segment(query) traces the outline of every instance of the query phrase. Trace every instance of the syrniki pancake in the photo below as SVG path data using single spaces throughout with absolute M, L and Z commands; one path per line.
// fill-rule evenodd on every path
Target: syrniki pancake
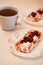
M 23 37 L 24 38 L 19 39 L 19 42 L 18 40 L 14 46 L 15 49 L 19 52 L 26 53 L 30 53 L 35 46 L 41 41 L 42 37 L 42 33 L 40 31 L 36 30 L 31 30 L 27 32 Z

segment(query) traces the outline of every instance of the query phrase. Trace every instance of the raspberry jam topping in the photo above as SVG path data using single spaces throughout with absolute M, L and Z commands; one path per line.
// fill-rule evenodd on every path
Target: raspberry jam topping
M 33 12 L 31 13 L 32 17 L 35 17 L 37 15 L 35 14 L 37 13 Z
M 34 31 L 33 33 L 32 31 L 28 37 L 24 37 L 24 39 L 19 42 L 21 43 L 26 42 L 24 43 L 29 42 L 31 42 L 29 43 L 33 42 L 33 37 L 35 36 L 39 37 L 40 35 L 38 31 Z
M 38 31 L 34 31 L 34 35 L 39 36 L 40 36 L 40 33 Z
M 40 10 L 36 11 L 40 14 L 43 14 L 43 11 Z

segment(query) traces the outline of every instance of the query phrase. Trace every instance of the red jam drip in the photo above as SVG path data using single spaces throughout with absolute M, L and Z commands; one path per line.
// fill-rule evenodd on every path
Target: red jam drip
M 33 32 L 32 31 L 28 37 L 24 37 L 24 39 L 19 42 L 21 43 L 26 42 L 24 43 L 29 42 L 31 42 L 29 43 L 33 42 L 33 37 L 36 35 L 38 37 L 41 35 L 36 31 Z
M 33 12 L 31 13 L 32 17 L 35 17 L 37 15 L 35 14 L 37 13 Z
M 37 12 L 40 14 L 43 14 L 43 11 L 38 10 Z

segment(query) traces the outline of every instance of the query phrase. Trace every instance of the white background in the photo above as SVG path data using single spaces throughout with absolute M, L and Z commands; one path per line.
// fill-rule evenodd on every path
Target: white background
M 32 59 L 27 59 L 18 57 L 10 53 L 8 47 L 8 40 L 11 33 L 17 30 L 20 30 L 25 28 L 25 23 L 24 25 L 23 23 L 24 27 L 22 28 L 23 27 L 18 25 L 18 27 L 17 25 L 14 31 L 6 32 L 8 31 L 3 31 L 0 25 L 0 65 L 43 65 L 43 57 L 36 58 Z M 43 0 L 0 0 L 0 7 L 3 6 L 13 6 L 17 8 L 18 8 L 20 15 L 21 16 L 26 9 L 29 8 L 36 8 L 43 7 Z M 39 29 L 40 29 L 40 28 L 39 27 Z M 43 28 L 42 29 L 43 31 Z

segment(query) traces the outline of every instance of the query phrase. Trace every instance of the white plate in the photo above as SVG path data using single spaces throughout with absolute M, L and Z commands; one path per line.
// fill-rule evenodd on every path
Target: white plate
M 43 39 L 32 51 L 32 52 L 27 54 L 27 53 L 18 52 L 14 47 L 14 46 L 18 39 L 20 39 L 20 37 L 24 35 L 28 30 L 20 30 L 18 31 L 14 32 L 16 33 L 11 34 L 11 35 L 8 41 L 10 51 L 14 54 L 15 54 L 22 57 L 29 58 L 33 58 L 38 57 L 43 55 Z
M 28 9 L 23 13 L 22 19 L 26 23 L 30 25 L 34 25 L 34 26 L 43 26 L 43 20 L 41 20 L 37 22 L 32 22 L 32 21 L 30 21 L 27 19 L 28 14 L 30 14 L 31 12 L 35 11 L 35 9 Z M 37 9 L 36 10 L 37 10 Z

